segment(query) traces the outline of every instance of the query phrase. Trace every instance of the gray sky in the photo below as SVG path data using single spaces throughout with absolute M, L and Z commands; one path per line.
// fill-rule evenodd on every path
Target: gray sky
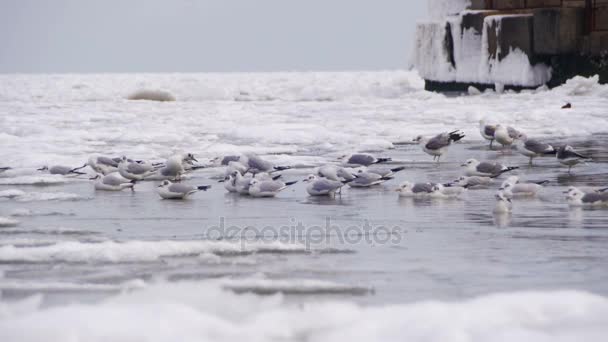
M 175 72 L 322 70 L 366 70 L 407 68 L 416 22 L 426 16 L 426 1 L 382 0 L 121 0 L 0 0 L 0 72 Z

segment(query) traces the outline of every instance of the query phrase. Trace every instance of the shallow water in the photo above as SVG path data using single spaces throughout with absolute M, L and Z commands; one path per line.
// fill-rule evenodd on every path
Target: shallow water
M 94 102 L 77 102 L 61 91 L 42 102 L 57 104 L 42 111 L 41 103 L 4 91 L 0 107 L 4 112 L 3 159 L 18 169 L 0 174 L 0 215 L 21 221 L 15 227 L 0 227 L 0 309 L 10 312 L 22 310 L 10 303 L 35 294 L 43 294 L 35 308 L 63 308 L 66 303 L 115 303 L 115 295 L 126 292 L 130 302 L 139 295 L 156 300 L 177 300 L 175 291 L 189 292 L 184 302 L 202 300 L 197 289 L 259 294 L 250 310 L 264 312 L 265 296 L 282 292 L 277 308 L 289 310 L 290 305 L 340 301 L 374 307 L 425 301 L 463 301 L 500 292 L 536 291 L 544 295 L 556 290 L 577 290 L 608 297 L 608 209 L 568 208 L 562 192 L 569 186 L 608 187 L 608 135 L 603 134 L 608 99 L 603 97 L 604 87 L 592 84 L 579 103 L 592 112 L 587 123 L 576 119 L 585 109 L 575 110 L 571 124 L 543 128 L 542 124 L 555 110 L 542 108 L 556 94 L 570 93 L 565 89 L 541 93 L 470 96 L 445 98 L 415 88 L 397 96 L 384 85 L 383 97 L 374 93 L 356 101 L 345 95 L 353 89 L 335 91 L 344 98 L 303 103 L 300 99 L 247 102 L 197 99 L 175 104 L 129 103 L 106 94 Z M 393 157 L 392 166 L 407 166 L 395 179 L 371 189 L 349 189 L 334 199 L 308 197 L 302 181 L 272 199 L 256 199 L 226 193 L 216 177 L 224 171 L 220 167 L 194 171 L 185 182 L 198 185 L 211 183 L 214 187 L 185 201 L 162 201 L 156 193 L 157 181 L 137 184 L 135 192 L 96 192 L 88 179 L 44 176 L 32 171 L 43 162 L 82 164 L 91 153 L 127 153 L 134 157 L 161 159 L 169 151 L 188 150 L 205 159 L 222 152 L 256 150 L 279 163 L 296 167 L 283 173 L 286 180 L 302 180 L 315 166 L 332 161 L 349 150 L 373 150 L 375 155 Z M 500 182 L 487 189 L 467 191 L 460 199 L 400 199 L 394 190 L 404 180 L 450 182 L 462 174 L 461 162 L 472 157 L 522 167 L 514 172 L 524 180 L 551 181 L 536 199 L 515 199 L 513 215 L 492 215 L 493 196 Z M 475 123 L 483 111 L 501 104 L 496 118 L 505 119 L 518 102 L 532 112 L 530 121 L 526 121 L 522 108 L 514 121 L 524 131 L 532 132 L 557 145 L 566 141 L 594 161 L 574 168 L 572 176 L 552 158 L 540 158 L 529 168 L 526 158 L 514 153 L 491 152 L 478 135 Z M 410 143 L 413 129 L 427 133 L 461 127 L 469 134 L 463 143 L 455 144 L 440 164 Z M 212 111 L 220 116 L 207 118 L 210 131 L 191 129 L 182 137 L 179 130 L 195 122 L 195 111 Z M 523 296 L 507 299 L 533 310 L 544 301 Z M 268 128 L 247 117 L 248 110 L 274 123 Z M 251 297 L 231 297 L 217 293 L 221 301 L 249 302 Z M 400 108 L 414 108 L 424 112 L 401 117 Z M 216 135 L 223 125 L 236 123 L 226 135 Z M 212 297 L 196 308 L 215 307 Z M 237 320 L 239 313 L 221 314 L 211 313 Z M 325 132 L 306 124 L 330 127 Z M 46 126 L 50 113 L 57 116 Z M 12 82 L 26 88 L 16 77 Z M 175 116 L 162 118 L 175 109 Z M 578 134 L 564 138 L 569 131 Z M 85 77 L 86 85 L 95 81 Z

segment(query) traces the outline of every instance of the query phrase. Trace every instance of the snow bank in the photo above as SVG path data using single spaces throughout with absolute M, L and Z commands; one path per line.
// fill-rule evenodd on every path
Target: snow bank
M 471 0 L 427 0 L 428 10 L 429 17 L 433 20 L 437 20 L 442 19 L 450 15 L 453 15 L 459 13 L 468 8 L 471 4 Z
M 595 76 L 587 78 L 581 76 L 577 76 L 569 80 L 563 85 L 554 89 L 555 92 L 561 93 L 565 95 L 574 96 L 596 96 L 601 97 L 608 98 L 608 85 L 599 85 L 599 75 L 595 75 Z
M 363 307 L 352 303 L 336 302 L 322 302 L 299 304 L 287 304 L 281 296 L 259 297 L 252 295 L 236 295 L 222 289 L 215 283 L 180 283 L 148 286 L 142 290 L 121 294 L 95 304 L 73 304 L 57 307 L 41 307 L 41 296 L 36 296 L 14 303 L 0 302 L 0 341 L 175 341 L 177 336 L 184 341 L 327 341 L 408 341 L 443 342 L 447 341 L 488 342 L 521 341 L 540 342 L 570 341 L 604 342 L 608 333 L 608 299 L 587 293 L 570 291 L 554 292 L 521 292 L 490 295 L 460 302 L 446 302 L 438 301 Z

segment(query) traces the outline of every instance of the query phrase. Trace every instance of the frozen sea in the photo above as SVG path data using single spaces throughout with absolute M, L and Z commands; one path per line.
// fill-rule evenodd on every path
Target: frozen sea
M 605 341 L 608 337 L 608 209 L 568 208 L 562 192 L 569 186 L 608 187 L 608 86 L 597 85 L 597 79 L 576 78 L 560 88 L 498 94 L 493 92 L 445 95 L 426 92 L 419 77 L 412 71 L 333 73 L 34 75 L 0 75 L 0 165 L 14 168 L 0 174 L 0 340 L 5 341 L 371 341 Z M 224 170 L 214 166 L 190 173 L 184 183 L 214 186 L 186 201 L 163 201 L 156 195 L 156 182 L 137 183 L 135 192 L 96 193 L 87 177 L 71 178 L 41 174 L 35 170 L 44 165 L 82 165 L 90 155 L 99 154 L 160 161 L 176 152 L 192 152 L 203 163 L 221 155 L 254 151 L 278 164 L 294 166 L 282 176 L 288 180 L 301 180 L 317 166 L 335 162 L 349 152 L 368 152 L 393 159 L 390 165 L 407 167 L 394 180 L 370 189 L 347 189 L 336 199 L 308 197 L 301 182 L 272 199 L 255 199 L 226 193 L 217 179 Z M 488 189 L 470 190 L 459 199 L 427 200 L 399 199 L 394 190 L 404 180 L 448 182 L 463 174 L 461 163 L 470 157 L 522 167 L 514 173 L 524 180 L 551 181 L 536 199 L 515 199 L 513 215 L 492 215 L 493 197 L 499 182 Z M 521 155 L 490 150 L 477 131 L 479 119 L 508 124 L 556 145 L 569 143 L 594 160 L 573 170 L 572 176 L 551 157 L 537 159 L 531 168 Z M 458 128 L 468 134 L 462 143 L 455 144 L 438 165 L 411 142 L 416 135 L 431 135 Z M 126 97 L 140 89 L 165 90 L 177 98 L 175 102 L 129 101 Z M 568 101 L 574 108 L 560 109 Z

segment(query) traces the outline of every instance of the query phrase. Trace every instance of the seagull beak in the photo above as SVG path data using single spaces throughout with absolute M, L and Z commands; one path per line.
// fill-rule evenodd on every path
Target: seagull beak
M 500 190 L 498 191 L 503 191 L 506 189 L 502 187 L 498 189 Z
M 461 164 L 461 167 L 463 167 L 467 166 L 467 164 Z
M 566 194 L 570 193 L 568 192 L 570 191 L 564 191 L 561 193 Z

